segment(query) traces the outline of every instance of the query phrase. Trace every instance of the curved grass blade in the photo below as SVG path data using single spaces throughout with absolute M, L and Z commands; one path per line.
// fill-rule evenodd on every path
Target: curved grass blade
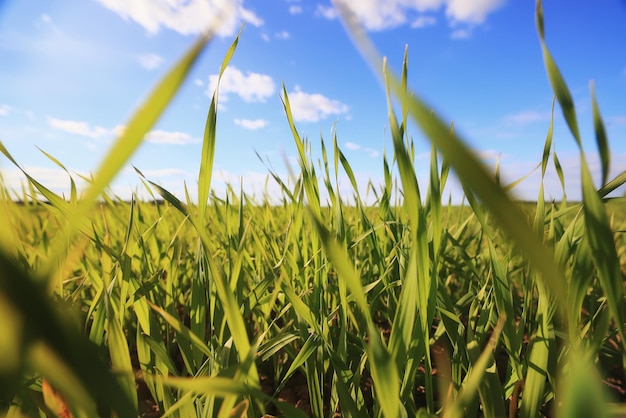
M 595 92 L 595 86 L 592 80 L 590 86 L 593 113 L 594 129 L 599 153 L 602 167 L 602 176 L 601 185 L 605 185 L 607 181 L 610 169 L 610 153 L 605 126 L 601 116 Z
M 586 236 L 589 241 L 594 262 L 598 271 L 598 276 L 607 298 L 609 307 L 620 335 L 624 335 L 624 319 L 626 315 L 626 305 L 624 301 L 625 290 L 623 284 L 624 279 L 616 249 L 613 235 L 603 203 L 595 188 L 591 174 L 587 163 L 576 123 L 574 107 L 569 91 L 556 66 L 545 43 L 543 28 L 543 13 L 541 0 L 537 0 L 536 11 L 536 19 L 547 72 L 554 92 L 561 106 L 571 131 L 578 145 L 580 153 L 581 176 L 583 203 L 583 207 L 585 215 Z M 608 158 L 608 148 L 606 137 L 595 99 L 595 94 L 592 83 L 592 98 L 594 106 L 594 126 L 601 153 L 607 154 L 600 158 Z M 626 361 L 626 340 L 621 338 L 623 350 Z M 608 169 L 603 160 L 603 172 Z
M 548 49 L 545 40 L 544 24 L 542 3 L 541 0 L 537 0 L 536 5 L 536 20 L 546 71 L 550 84 L 559 103 L 564 117 L 571 132 L 580 148 L 582 148 L 582 143 L 576 115 L 574 102 L 570 92 L 562 76 L 560 71 Z
M 46 288 L 36 284 L 34 279 L 15 265 L 13 261 L 0 250 L 0 298 L 9 305 L 16 316 L 16 322 L 22 324 L 22 329 L 29 331 L 11 343 L 17 346 L 22 354 L 35 340 L 39 340 L 59 361 L 65 367 L 78 379 L 90 395 L 97 394 L 104 403 L 122 417 L 137 416 L 133 403 L 110 371 L 108 365 L 101 361 L 96 346 L 77 330 L 63 321 L 47 295 Z M 0 382 L 9 382 L 11 374 L 7 375 L 7 371 L 13 371 L 13 366 L 7 368 L 7 363 L 14 360 L 3 357 L 0 360 Z M 68 400 L 72 400 L 72 393 L 77 393 L 72 386 L 60 385 L 55 388 Z M 17 364 L 23 365 L 23 359 L 19 359 Z M 46 362 L 39 362 L 40 366 L 46 366 Z M 47 376 L 52 382 L 55 376 Z
M 159 82 L 132 116 L 123 132 L 110 149 L 92 179 L 90 187 L 86 190 L 81 200 L 72 210 L 68 225 L 58 239 L 63 243 L 71 241 L 79 228 L 77 223 L 85 217 L 92 206 L 101 194 L 127 162 L 142 142 L 144 137 L 157 121 L 172 100 L 205 47 L 214 35 L 212 31 L 201 36 L 183 56 L 168 72 Z M 49 264 L 45 270 L 50 274 L 58 267 L 59 262 L 65 259 L 67 251 L 67 245 L 62 244 L 56 246 L 56 251 L 50 258 Z M 219 14 L 215 19 L 219 19 Z
M 204 137 L 201 155 L 201 160 L 198 183 L 198 198 L 199 220 L 200 226 L 205 223 L 207 205 L 209 196 L 212 176 L 216 139 L 216 131 L 217 113 L 219 89 L 219 83 L 237 47 L 243 27 L 243 25 L 239 33 L 235 38 L 228 50 L 221 65 L 216 89 L 213 95 L 210 105 L 205 126 Z
M 550 253 L 545 250 L 542 242 L 531 229 L 527 222 L 523 221 L 526 217 L 503 189 L 495 181 L 493 177 L 466 144 L 456 133 L 450 134 L 449 125 L 433 114 L 430 107 L 413 92 L 409 90 L 404 92 L 396 77 L 388 72 L 390 90 L 401 103 L 407 102 L 409 114 L 425 134 L 427 138 L 436 144 L 442 155 L 456 172 L 462 183 L 468 186 L 491 212 L 507 234 L 526 255 L 534 268 L 542 273 L 541 277 L 551 291 L 559 300 L 558 306 L 565 307 L 563 299 L 565 294 L 563 273 L 556 266 Z M 373 68 L 378 68 L 382 59 L 344 0 L 333 0 L 343 16 L 343 21 L 361 51 Z M 382 69 L 376 72 L 382 76 Z

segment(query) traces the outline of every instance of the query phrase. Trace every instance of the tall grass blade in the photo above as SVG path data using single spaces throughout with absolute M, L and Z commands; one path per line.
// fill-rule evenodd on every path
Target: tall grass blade
M 604 186 L 607 182 L 610 169 L 610 153 L 606 131 L 601 115 L 595 92 L 595 86 L 592 80 L 590 86 L 593 114 L 594 129 L 602 168 L 602 172 L 601 185 Z

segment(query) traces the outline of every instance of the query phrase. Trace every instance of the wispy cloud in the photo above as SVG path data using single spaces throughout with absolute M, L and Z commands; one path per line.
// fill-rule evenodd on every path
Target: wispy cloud
M 481 24 L 486 20 L 487 16 L 501 6 L 505 0 L 484 0 L 478 1 L 456 0 L 416 0 L 410 1 L 402 0 L 374 1 L 352 0 L 344 0 L 368 31 L 379 31 L 400 26 L 407 23 L 408 17 L 415 13 L 435 12 L 443 7 L 449 22 L 453 25 L 460 23 L 475 25 Z M 318 5 L 317 14 L 331 19 L 334 13 L 336 18 L 336 12 L 325 6 Z M 431 20 L 427 19 L 420 22 L 422 24 L 430 24 Z M 461 31 L 455 36 L 462 36 Z
M 233 66 L 229 66 L 225 71 L 220 82 L 219 92 L 221 101 L 228 101 L 228 93 L 235 93 L 246 102 L 266 102 L 264 101 L 275 93 L 275 85 L 273 79 L 268 75 L 251 72 L 245 74 Z M 206 94 L 210 97 L 213 95 L 217 86 L 218 78 L 217 74 L 209 75 L 209 85 Z
M 551 116 L 551 112 L 549 111 L 545 112 L 533 110 L 524 111 L 504 116 L 504 121 L 508 123 L 512 123 L 518 125 L 526 125 L 537 122 L 541 122 L 549 120 Z
M 465 39 L 469 38 L 471 35 L 471 31 L 468 29 L 457 29 L 453 31 L 452 31 L 450 35 L 450 38 L 454 40 L 458 40 Z
M 334 8 L 335 7 L 318 4 L 316 8 L 315 15 L 330 20 L 336 19 L 338 17 L 338 13 L 336 9 Z
M 289 13 L 293 15 L 302 13 L 303 9 L 302 6 L 298 5 L 290 5 L 288 11 L 289 9 Z
M 148 70 L 152 70 L 156 69 L 160 67 L 164 61 L 163 57 L 157 54 L 151 53 L 145 53 L 147 54 L 142 54 L 138 56 L 138 61 L 142 67 Z
M 38 23 L 42 24 L 46 26 L 51 29 L 54 33 L 60 34 L 62 33 L 61 29 L 55 24 L 54 24 L 52 19 L 50 15 L 44 13 L 40 16 L 39 21 Z
M 124 125 L 118 125 L 111 129 L 107 129 L 100 126 L 93 126 L 88 123 L 83 121 L 65 120 L 59 119 L 52 117 L 48 117 L 48 123 L 52 128 L 72 134 L 97 140 L 105 138 L 116 137 L 122 135 L 125 129 Z M 165 144 L 184 145 L 201 142 L 200 140 L 193 137 L 186 133 L 182 132 L 159 130 L 152 130 L 145 136 L 145 141 L 156 144 Z
M 3 105 L 5 104 L 1 105 L 0 106 L 0 116 L 4 116 L 8 115 L 10 111 L 10 107 L 7 105 Z
M 446 14 L 453 23 L 458 22 L 474 24 L 480 24 L 484 22 L 488 14 L 494 11 L 504 4 L 505 0 L 485 0 L 477 1 L 455 0 L 449 0 L 445 2 L 446 4 Z M 427 0 L 423 0 L 425 3 Z
M 234 123 L 242 127 L 243 128 L 250 130 L 257 130 L 263 128 L 269 124 L 268 120 L 260 119 L 251 120 L 247 119 L 234 119 Z
M 289 92 L 289 100 L 294 120 L 300 122 L 316 122 L 331 115 L 340 115 L 348 112 L 349 106 L 338 101 L 316 93 L 311 94 L 301 91 L 298 85 L 293 92 Z
M 288 31 L 284 30 L 283 31 L 276 33 L 275 36 L 278 39 L 285 40 L 290 38 L 290 34 Z
M 164 168 L 162 169 L 153 169 L 141 170 L 142 174 L 149 178 L 175 177 L 182 177 L 180 176 L 186 177 L 191 176 L 191 173 L 185 171 L 177 168 Z
M 345 142 L 345 147 L 350 150 L 356 151 L 360 151 L 368 153 L 370 157 L 374 158 L 379 156 L 380 152 L 372 148 L 368 147 L 363 147 L 360 145 L 356 143 L 352 142 Z
M 426 27 L 435 25 L 437 21 L 434 17 L 430 16 L 426 16 L 422 15 L 423 16 L 420 16 L 411 23 L 411 27 L 414 28 L 424 28 Z
M 86 122 L 70 120 L 63 120 L 52 117 L 48 117 L 48 123 L 52 128 L 63 131 L 68 133 L 91 138 L 94 139 L 99 139 L 108 135 L 112 132 L 100 126 L 91 126 Z
M 201 142 L 199 140 L 192 137 L 188 134 L 183 132 L 169 131 L 159 130 L 155 130 L 150 132 L 146 136 L 146 141 L 156 144 L 164 144 L 183 145 L 195 143 Z
M 239 26 L 239 22 L 243 20 L 257 27 L 263 25 L 264 21 L 252 11 L 243 7 L 243 0 L 236 0 L 231 2 L 221 1 L 192 0 L 184 1 L 156 0 L 97 0 L 101 5 L 117 14 L 124 20 L 131 20 L 140 25 L 151 35 L 158 33 L 162 28 L 172 30 L 184 35 L 196 34 L 206 31 L 209 24 L 218 25 L 217 34 L 221 36 L 230 36 L 234 34 Z

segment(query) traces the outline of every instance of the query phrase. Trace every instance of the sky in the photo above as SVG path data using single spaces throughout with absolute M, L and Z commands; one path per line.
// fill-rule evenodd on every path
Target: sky
M 297 152 L 281 100 L 282 85 L 286 88 L 299 134 L 310 141 L 313 161 L 321 160 L 320 137 L 331 151 L 333 134 L 352 167 L 363 194 L 369 181 L 377 187 L 383 182 L 383 154 L 393 155 L 384 85 L 351 40 L 330 0 L 5 0 L 0 2 L 0 140 L 29 174 L 54 191 L 67 195 L 70 185 L 68 175 L 39 150 L 47 152 L 65 165 L 81 188 L 85 184 L 79 177 L 94 173 L 122 127 L 156 83 L 205 29 L 224 2 L 232 13 L 222 15 L 217 34 L 190 73 L 180 91 L 132 159 L 110 187 L 114 194 L 127 200 L 132 193 L 147 196 L 133 165 L 147 177 L 184 199 L 184 184 L 195 197 L 205 121 L 219 69 L 226 51 L 245 21 L 240 42 L 220 85 L 217 137 L 212 188 L 220 196 L 228 185 L 258 197 L 266 193 L 279 200 L 279 188 L 268 175 L 270 168 L 286 180 L 288 176 L 287 164 L 297 169 Z M 516 198 L 532 200 L 538 196 L 540 173 L 534 168 L 539 163 L 548 127 L 553 96 L 546 76 L 534 17 L 535 1 L 491 0 L 347 0 L 382 56 L 387 56 L 389 67 L 399 73 L 406 45 L 409 51 L 409 86 L 466 140 L 491 170 L 499 160 L 502 178 L 507 182 L 529 176 L 512 190 Z M 612 151 L 611 178 L 626 169 L 626 0 L 551 0 L 544 3 L 546 41 L 572 93 L 578 115 L 585 151 L 598 186 L 600 169 L 593 127 L 589 84 L 593 80 Z M 555 147 L 566 177 L 566 192 L 569 199 L 580 199 L 579 153 L 557 104 L 554 135 Z M 416 125 L 409 125 L 409 133 L 415 142 L 415 172 L 426 193 L 430 146 Z M 25 180 L 7 158 L 0 157 L 0 170 L 7 186 L 18 191 Z M 547 198 L 561 199 L 561 188 L 553 167 L 549 168 L 545 182 Z M 454 180 L 444 193 L 458 203 L 462 195 Z M 341 174 L 340 189 L 347 200 L 353 195 L 347 177 Z M 624 187 L 613 195 L 624 195 Z

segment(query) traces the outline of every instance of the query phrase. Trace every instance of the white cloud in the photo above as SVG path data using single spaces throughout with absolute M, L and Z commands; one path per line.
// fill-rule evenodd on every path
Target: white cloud
M 380 152 L 374 149 L 370 148 L 366 148 L 363 150 L 369 153 L 369 154 L 371 158 L 375 158 L 379 156 L 380 154 Z
M 289 6 L 289 13 L 293 15 L 302 13 L 303 10 L 301 6 L 299 5 L 293 5 Z
M 436 24 L 436 20 L 434 17 L 430 16 L 419 16 L 418 18 L 411 23 L 411 28 L 422 28 L 435 25 Z
M 480 24 L 484 22 L 488 14 L 501 6 L 504 2 L 504 0 L 475 0 L 471 1 L 463 0 L 448 0 L 447 2 L 446 15 L 454 22 L 459 22 L 475 24 Z
M 320 16 L 326 19 L 331 20 L 335 19 L 338 17 L 338 13 L 336 9 L 334 7 L 330 6 L 326 6 L 319 4 L 318 3 L 315 13 L 316 16 Z
M 260 119 L 251 120 L 247 119 L 234 119 L 234 123 L 246 129 L 251 130 L 255 130 L 263 128 L 269 124 L 268 120 Z
M 62 32 L 59 27 L 54 24 L 52 19 L 49 15 L 44 13 L 40 15 L 39 22 L 44 25 L 51 29 L 57 34 L 61 34 Z
M 148 142 L 156 144 L 160 144 L 183 145 L 199 143 L 199 139 L 193 137 L 187 133 L 178 131 L 152 130 L 146 134 L 145 139 Z M 123 135 L 126 126 L 118 125 L 111 130 L 112 135 L 118 136 Z
M 540 112 L 530 110 L 532 111 L 523 111 L 518 113 L 512 114 L 505 116 L 504 121 L 512 123 L 519 125 L 525 125 L 536 122 L 545 121 L 549 120 L 551 116 L 551 112 Z
M 256 15 L 255 13 L 240 6 L 238 10 L 240 15 L 242 19 L 248 23 L 254 25 L 252 26 L 258 27 L 262 26 L 264 24 L 264 20 Z
M 0 105 L 0 116 L 5 116 L 9 114 L 10 108 L 8 105 Z
M 330 99 L 320 94 L 311 94 L 303 92 L 297 86 L 294 91 L 288 95 L 294 120 L 300 122 L 316 122 L 331 115 L 340 115 L 348 112 L 349 108 L 348 106 L 336 100 Z
M 275 37 L 278 39 L 285 40 L 290 38 L 290 33 L 285 30 L 282 31 L 277 33 L 276 32 Z
M 231 36 L 238 30 L 240 20 L 244 20 L 255 26 L 263 25 L 264 21 L 253 12 L 242 7 L 243 0 L 216 0 L 212 1 L 204 0 L 97 0 L 101 5 L 117 14 L 126 21 L 131 20 L 142 26 L 151 35 L 158 33 L 161 28 L 173 30 L 183 35 L 190 35 L 204 32 L 208 29 L 217 29 L 218 36 Z
M 24 169 L 30 176 L 41 183 L 46 187 L 58 194 L 69 193 L 70 189 L 70 184 L 69 175 L 63 170 L 59 168 L 53 168 L 37 166 L 25 166 Z M 11 190 L 20 190 L 22 185 L 27 184 L 27 179 L 19 169 L 14 168 L 0 170 L 2 174 L 4 185 Z M 75 182 L 78 191 L 84 189 L 87 184 L 80 176 L 89 177 L 88 173 L 76 171 L 70 169 L 71 175 Z
M 229 66 L 225 71 L 220 82 L 219 88 L 221 101 L 228 101 L 228 93 L 234 93 L 247 102 L 265 102 L 266 99 L 274 94 L 275 90 L 275 83 L 269 75 L 249 72 L 245 75 L 234 66 Z M 206 94 L 211 97 L 216 89 L 218 78 L 217 73 L 209 76 L 209 85 Z
M 375 158 L 379 156 L 380 152 L 372 148 L 368 147 L 363 148 L 362 146 L 356 143 L 352 142 L 345 142 L 345 147 L 350 150 L 357 151 L 359 151 L 367 153 L 371 158 Z
M 195 139 L 188 134 L 183 132 L 177 132 L 158 130 L 153 130 L 146 135 L 146 141 L 157 144 L 166 144 L 183 145 L 200 142 L 196 139 Z
M 147 53 L 145 54 L 141 54 L 138 58 L 140 65 L 144 68 L 148 70 L 153 70 L 159 68 L 164 61 L 163 57 L 157 54 L 151 53 Z
M 164 168 L 162 169 L 155 169 L 141 170 L 142 174 L 144 174 L 147 178 L 170 177 L 178 177 L 182 176 L 186 177 L 191 175 L 187 172 L 181 169 L 175 168 Z
M 261 37 L 265 42 L 269 42 L 270 40 L 270 36 L 265 33 L 263 33 L 262 32 Z
M 452 25 L 458 23 L 479 24 L 484 22 L 488 14 L 492 12 L 502 5 L 505 0 L 410 0 L 390 0 L 386 1 L 368 0 L 337 0 L 349 7 L 360 20 L 366 29 L 373 31 L 379 31 L 396 27 L 406 23 L 411 14 L 415 13 L 434 12 L 445 6 L 445 13 Z M 329 18 L 334 10 L 318 4 L 317 14 Z M 428 23 L 428 19 L 419 23 Z
M 195 85 L 200 86 L 200 87 L 204 85 L 204 84 L 203 80 L 199 79 L 195 79 L 194 81 Z
M 87 122 L 68 120 L 63 120 L 51 117 L 48 117 L 48 122 L 51 127 L 68 133 L 88 137 L 94 139 L 98 139 L 108 135 L 110 131 L 100 126 L 91 127 Z
M 470 30 L 466 29 L 458 29 L 453 31 L 450 35 L 451 39 L 457 40 L 470 38 L 471 34 Z

